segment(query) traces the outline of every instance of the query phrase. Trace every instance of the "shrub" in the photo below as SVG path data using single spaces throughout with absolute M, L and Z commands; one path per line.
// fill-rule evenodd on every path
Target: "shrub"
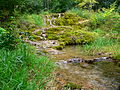
M 14 34 L 10 34 L 12 33 L 0 27 L 0 49 L 3 48 L 10 49 L 14 49 L 15 48 L 17 43 L 17 39 L 15 38 L 16 37 L 12 35 Z
M 92 23 L 92 26 L 93 24 L 94 28 L 98 28 L 99 27 L 103 29 L 104 30 L 108 31 L 112 31 L 114 28 L 114 30 L 119 28 L 120 27 L 119 23 L 120 21 L 120 17 L 119 13 L 115 12 L 115 7 L 116 9 L 115 4 L 112 4 L 110 8 L 107 9 L 103 8 L 92 14 L 91 13 L 90 19 Z

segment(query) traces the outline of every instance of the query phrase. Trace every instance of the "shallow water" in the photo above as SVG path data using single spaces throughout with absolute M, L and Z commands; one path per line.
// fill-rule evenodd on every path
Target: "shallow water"
M 67 83 L 72 83 L 82 86 L 82 89 L 85 90 L 120 90 L 120 67 L 116 66 L 114 63 L 110 62 L 97 62 L 99 63 L 89 64 L 84 63 L 78 64 L 63 64 L 59 65 L 59 68 L 55 71 L 60 74 L 58 75 L 60 76 L 56 76 L 58 77 L 65 81 Z M 97 57 L 101 57 L 99 56 L 92 56 L 82 55 L 84 54 L 80 46 L 67 46 L 66 48 L 61 51 L 66 53 L 58 55 L 52 55 L 52 57 L 55 61 L 66 60 L 74 57 L 78 57 L 86 59 L 92 59 Z M 60 77 L 61 76 L 63 77 Z

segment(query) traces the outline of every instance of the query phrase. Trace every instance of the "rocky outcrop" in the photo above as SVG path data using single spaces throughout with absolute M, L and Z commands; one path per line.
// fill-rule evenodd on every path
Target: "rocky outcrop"
M 43 16 L 44 18 L 44 22 L 46 26 L 32 30 L 32 32 L 30 32 L 31 36 L 30 37 L 32 41 L 40 41 L 45 40 L 43 41 L 50 40 L 57 40 L 61 43 L 63 44 L 59 46 L 62 47 L 60 46 L 64 47 L 65 45 L 78 44 L 83 44 L 88 43 L 94 41 L 94 40 L 97 36 L 98 35 L 94 32 L 92 32 L 84 30 L 84 28 L 85 24 L 89 23 L 89 20 L 85 20 L 77 15 L 72 13 L 59 13 L 55 14 L 52 14 Z
M 35 41 L 26 40 L 26 42 L 31 44 L 32 45 L 37 46 L 43 48 L 50 48 L 54 46 L 59 46 L 59 42 L 56 40 L 51 40 L 39 41 L 35 42 Z

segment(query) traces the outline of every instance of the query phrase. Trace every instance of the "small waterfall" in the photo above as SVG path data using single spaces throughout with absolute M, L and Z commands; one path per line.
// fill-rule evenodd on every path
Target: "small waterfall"
M 47 30 L 43 29 L 42 30 L 41 36 L 43 37 L 43 40 L 46 40 L 46 35 L 47 37 L 46 32 L 46 31 Z
M 59 19 L 61 17 L 61 13 L 59 13 L 58 16 Z
M 47 15 L 46 18 L 47 22 L 46 20 L 47 23 L 48 21 L 50 26 L 54 26 L 52 22 L 52 19 L 49 18 L 52 17 Z
M 50 19 L 48 19 L 50 26 L 55 26 L 52 24 L 52 20 Z
M 44 25 L 46 26 L 47 25 L 46 16 L 43 17 Z
M 55 15 L 47 15 L 44 17 L 44 24 L 47 26 L 47 24 L 51 26 L 55 26 L 55 19 L 61 18 L 62 15 L 62 13 L 58 13 L 56 16 Z M 47 23 L 48 22 L 48 23 Z
M 54 14 L 48 15 L 43 16 L 44 24 L 46 26 L 56 27 L 55 24 L 55 20 L 62 17 L 63 14 L 61 13 L 56 14 L 58 15 Z M 46 40 L 47 37 L 46 32 L 47 28 L 42 28 L 40 29 L 36 29 L 33 33 L 39 32 L 41 29 L 42 33 L 41 31 L 41 36 L 42 40 Z

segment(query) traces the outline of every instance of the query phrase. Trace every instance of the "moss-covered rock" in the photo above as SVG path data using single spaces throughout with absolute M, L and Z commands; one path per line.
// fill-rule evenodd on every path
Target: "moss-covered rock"
M 80 17 L 75 14 L 67 13 L 65 13 L 64 16 L 63 16 L 59 18 L 54 20 L 55 23 L 53 24 L 60 26 L 71 26 L 79 24 L 79 21 L 83 21 L 84 19 Z
M 63 87 L 67 87 L 65 88 L 72 90 L 77 90 L 75 89 L 79 90 L 77 89 L 81 90 L 82 87 L 79 85 L 72 83 L 68 83 L 68 84 Z
M 45 30 L 43 34 L 42 28 L 37 30 L 35 28 L 28 30 L 26 31 L 29 32 L 31 38 L 35 41 L 38 41 L 43 39 L 41 38 L 45 38 L 45 40 L 58 40 L 60 44 L 59 46 L 56 46 L 53 48 L 60 49 L 58 50 L 63 49 L 64 46 L 67 45 L 82 44 L 88 43 L 94 41 L 95 37 L 96 39 L 97 34 L 92 32 L 87 31 L 83 26 L 86 24 L 81 24 L 88 21 L 86 21 L 82 18 L 75 14 L 71 13 L 66 13 L 62 14 L 54 14 L 44 16 L 47 17 L 45 18 L 51 20 L 52 22 L 55 26 L 49 27 L 47 27 L 43 30 Z M 33 33 L 36 30 L 38 32 Z M 48 21 L 47 23 L 49 23 Z M 43 35 L 44 33 L 44 37 Z
M 67 13 L 55 14 L 47 15 L 46 18 L 46 23 L 49 27 L 49 25 L 62 26 L 76 26 L 80 28 L 81 27 L 85 26 L 88 22 L 88 19 L 87 21 L 83 18 L 82 18 L 76 14 L 75 13 L 65 12 Z
M 115 58 L 113 59 L 120 60 L 120 54 L 119 53 L 112 58 Z
M 65 47 L 61 45 L 59 46 L 55 46 L 52 48 L 58 49 L 56 50 L 61 50 Z
M 35 34 L 39 36 L 42 34 L 42 30 L 39 31 L 35 33 Z
M 96 39 L 97 34 L 94 32 L 95 33 L 91 32 L 85 31 L 81 29 L 80 31 L 80 29 L 68 28 L 59 27 L 56 27 L 48 29 L 46 33 L 47 33 L 47 39 L 53 40 L 57 40 L 61 42 L 61 45 L 62 43 L 64 47 L 64 45 L 77 44 L 81 44 L 88 43 L 94 41 L 95 37 Z

